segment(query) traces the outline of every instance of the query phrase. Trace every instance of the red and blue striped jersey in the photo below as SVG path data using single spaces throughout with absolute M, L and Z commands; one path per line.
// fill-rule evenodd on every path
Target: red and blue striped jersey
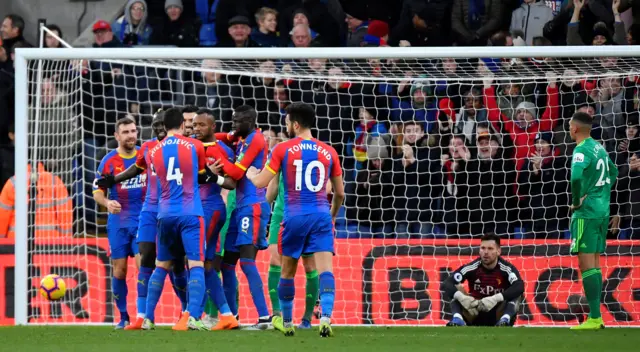
M 233 150 L 224 143 L 211 142 L 213 143 L 204 143 L 206 160 L 207 165 L 213 164 L 220 159 L 225 159 L 232 163 L 234 162 L 235 156 Z M 219 204 L 224 204 L 221 194 L 221 188 L 217 183 L 200 184 L 200 195 L 203 205 L 213 206 Z
M 264 167 L 268 154 L 268 145 L 263 135 L 260 130 L 255 130 L 248 135 L 246 139 L 242 139 L 237 142 L 236 154 L 237 156 L 235 164 L 227 163 L 224 166 L 225 173 L 237 181 L 236 194 L 236 205 L 238 208 L 260 203 L 266 201 L 266 188 L 258 189 L 248 180 L 245 174 L 247 169 L 252 166 L 261 169 Z M 225 134 L 216 134 L 217 137 Z
M 151 165 L 150 153 L 149 152 L 158 142 L 157 138 L 153 138 L 153 139 L 143 143 L 137 153 L 136 161 L 135 165 L 140 169 L 145 171 L 145 175 L 147 182 L 147 189 L 145 198 L 142 207 L 142 211 L 158 212 L 158 200 L 160 192 L 160 186 L 155 173 L 149 165 Z
M 204 146 L 200 141 L 180 135 L 169 135 L 150 150 L 152 167 L 160 184 L 161 190 L 158 207 L 158 218 L 178 216 L 203 216 L 203 210 L 199 192 L 198 174 L 205 172 L 205 161 Z
M 119 202 L 122 208 L 121 212 L 117 214 L 108 214 L 107 228 L 114 229 L 138 226 L 138 220 L 147 186 L 146 181 L 146 175 L 139 175 L 134 178 L 127 180 L 113 186 L 109 189 L 99 188 L 96 181 L 106 174 L 110 174 L 115 175 L 125 170 L 136 162 L 136 154 L 129 156 L 119 154 L 117 150 L 113 150 L 106 155 L 101 161 L 98 168 L 93 186 L 93 192 L 104 192 L 109 200 L 115 200 Z M 139 150 L 138 146 L 135 150 Z
M 330 178 L 343 175 L 338 155 L 334 148 L 314 138 L 310 139 L 303 139 L 298 137 L 278 144 L 273 149 L 266 167 L 271 172 L 276 174 L 280 171 L 283 179 L 281 185 L 284 185 L 284 219 L 293 216 L 320 213 L 330 213 L 330 207 L 326 191 L 327 182 Z

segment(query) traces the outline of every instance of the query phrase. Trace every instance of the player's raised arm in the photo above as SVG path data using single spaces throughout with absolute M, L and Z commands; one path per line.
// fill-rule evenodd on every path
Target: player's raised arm
M 263 153 L 266 146 L 266 142 L 261 134 L 255 134 L 254 137 L 249 144 L 246 150 L 242 159 L 233 164 L 226 162 L 223 163 L 223 169 L 225 173 L 231 177 L 236 180 L 240 180 L 245 174 L 247 170 L 251 165 L 256 157 L 261 153 Z M 267 186 L 268 182 L 267 182 L 262 188 Z

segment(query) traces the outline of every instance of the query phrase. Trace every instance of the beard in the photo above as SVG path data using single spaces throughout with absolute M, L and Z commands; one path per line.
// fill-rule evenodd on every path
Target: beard
M 292 139 L 296 137 L 295 132 L 292 128 L 287 128 L 287 135 L 289 139 Z

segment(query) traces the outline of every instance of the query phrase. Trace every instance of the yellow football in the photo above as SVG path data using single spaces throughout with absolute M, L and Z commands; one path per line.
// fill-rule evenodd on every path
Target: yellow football
M 59 275 L 51 274 L 46 276 L 41 280 L 40 285 L 40 294 L 46 299 L 52 301 L 58 300 L 62 298 L 65 294 L 66 290 L 66 285 L 63 279 Z

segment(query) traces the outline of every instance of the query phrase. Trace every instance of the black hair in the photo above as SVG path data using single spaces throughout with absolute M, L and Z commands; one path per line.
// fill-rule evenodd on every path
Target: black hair
M 252 106 L 248 105 L 241 105 L 234 110 L 234 115 L 240 117 L 244 120 L 250 120 L 254 122 L 254 124 L 257 119 L 257 113 L 255 109 Z
M 572 120 L 584 125 L 587 126 L 591 127 L 593 123 L 593 117 L 587 113 L 583 112 L 577 112 L 573 114 L 572 119 Z
M 178 108 L 170 108 L 164 112 L 164 122 L 165 128 L 168 132 L 168 130 L 179 129 L 184 122 L 184 119 L 182 115 L 182 110 Z
M 494 241 L 499 248 L 500 246 L 500 237 L 494 233 L 486 233 L 488 234 L 484 234 L 481 238 L 481 242 L 488 241 Z
M 18 28 L 19 32 L 19 36 L 23 35 L 23 34 L 25 27 L 25 23 L 24 19 L 20 16 L 16 14 L 10 14 L 5 17 L 11 20 L 13 29 L 14 28 Z
M 213 110 L 211 109 L 205 108 L 201 108 L 195 113 L 198 115 L 206 115 L 215 123 L 216 120 L 216 116 Z
M 289 116 L 289 120 L 291 123 L 296 122 L 303 128 L 311 128 L 315 127 L 316 117 L 315 111 L 309 104 L 303 103 L 292 103 L 287 107 L 286 111 Z
M 196 113 L 199 109 L 199 108 L 193 105 L 187 105 L 182 108 L 182 113 Z

